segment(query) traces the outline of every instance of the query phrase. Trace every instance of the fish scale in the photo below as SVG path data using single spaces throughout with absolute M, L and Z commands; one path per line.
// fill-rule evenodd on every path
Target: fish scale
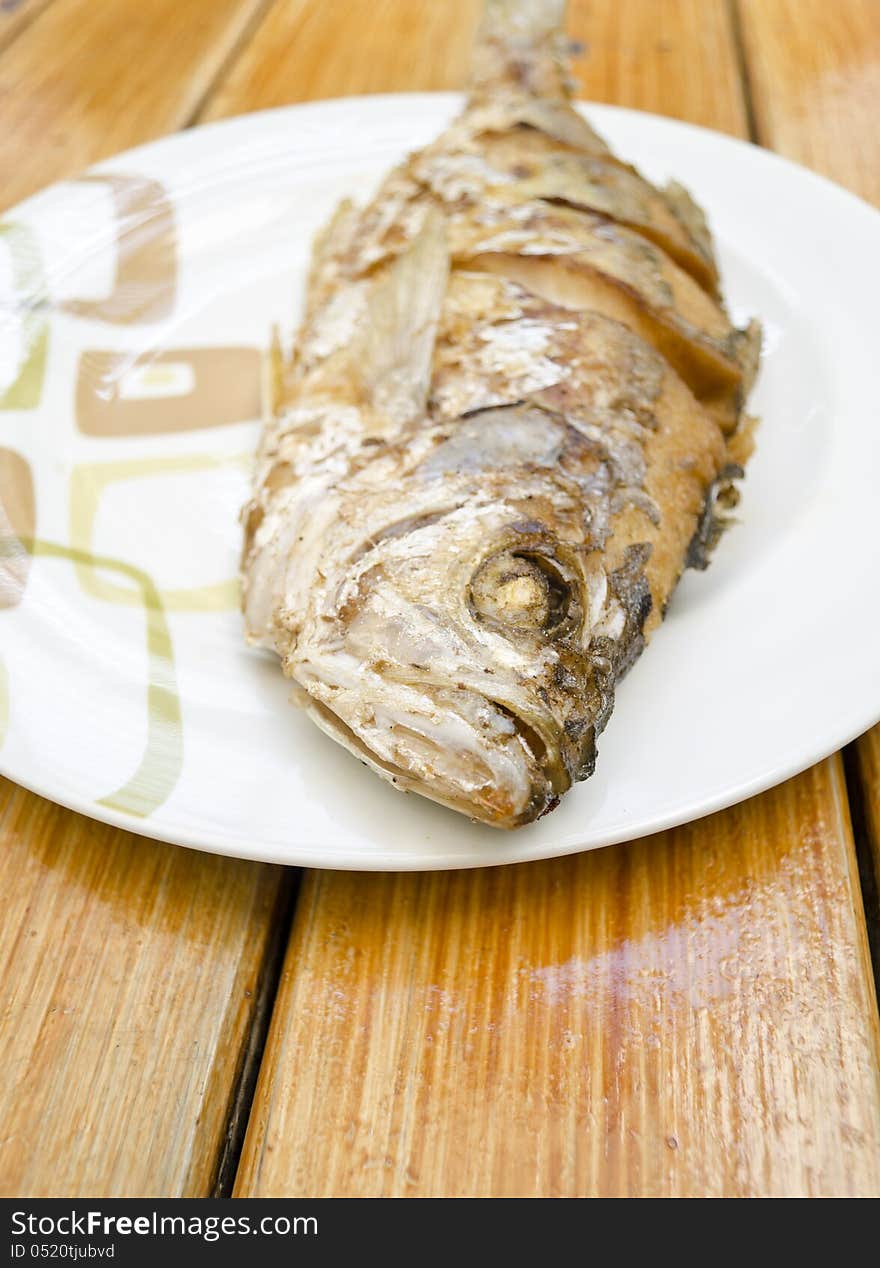
M 615 685 L 644 649 L 686 564 L 706 565 L 749 448 L 750 425 L 742 410 L 757 367 L 760 328 L 735 329 L 725 310 L 703 213 L 680 186 L 657 190 L 607 147 L 570 104 L 561 0 L 488 0 L 477 44 L 471 90 L 465 109 L 440 138 L 391 172 L 366 208 L 344 203 L 315 243 L 304 320 L 289 361 L 275 344 L 267 363 L 266 418 L 245 525 L 243 568 L 245 622 L 249 641 L 275 649 L 298 702 L 320 727 L 400 790 L 418 793 L 495 827 L 517 828 L 550 811 L 573 783 L 593 773 L 599 736 L 612 712 Z

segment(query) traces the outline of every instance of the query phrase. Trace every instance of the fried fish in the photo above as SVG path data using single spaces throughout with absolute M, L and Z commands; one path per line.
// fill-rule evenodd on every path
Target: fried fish
M 267 361 L 267 412 L 245 524 L 244 607 L 248 638 L 277 652 L 298 700 L 321 728 L 392 783 L 497 827 L 515 828 L 551 810 L 565 791 L 594 771 L 598 738 L 612 711 L 615 685 L 640 654 L 686 565 L 705 567 L 750 448 L 744 405 L 759 359 L 760 328 L 735 329 L 723 306 L 711 239 L 702 213 L 680 185 L 658 190 L 614 155 L 571 105 L 562 28 L 564 0 L 487 0 L 467 107 L 440 138 L 391 172 L 368 207 L 344 203 L 315 243 L 304 321 L 289 359 L 275 342 Z

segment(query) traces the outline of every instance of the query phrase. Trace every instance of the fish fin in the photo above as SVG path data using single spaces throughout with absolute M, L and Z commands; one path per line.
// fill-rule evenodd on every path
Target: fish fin
M 284 361 L 278 325 L 274 323 L 271 328 L 271 334 L 269 346 L 263 356 L 261 368 L 261 401 L 262 415 L 264 422 L 275 418 L 279 412 L 283 391 Z
M 306 286 L 305 309 L 299 327 L 299 336 L 294 340 L 288 360 L 280 359 L 277 364 L 277 380 L 279 391 L 276 407 L 294 398 L 307 372 L 307 366 L 303 364 L 303 335 L 314 323 L 320 310 L 325 307 L 329 298 L 340 288 L 345 258 L 362 218 L 361 209 L 350 199 L 346 198 L 339 203 L 331 217 L 315 235 Z
M 743 469 L 754 452 L 756 442 L 755 435 L 760 420 L 756 415 L 742 414 L 737 429 L 729 439 L 727 449 L 729 461 Z
M 751 391 L 759 369 L 763 338 L 763 331 L 759 321 L 752 319 L 745 328 L 736 332 L 735 345 L 735 355 L 742 368 L 742 383 L 740 391 L 743 401 Z
M 716 279 L 718 274 L 717 262 L 714 251 L 714 247 L 705 212 L 695 201 L 686 187 L 676 181 L 670 181 L 662 192 L 668 205 L 675 216 L 687 232 L 711 268 Z
M 271 425 L 280 412 L 284 397 L 284 352 L 281 348 L 281 338 L 278 326 L 274 322 L 269 339 L 269 346 L 262 355 L 260 366 L 260 411 L 265 429 L 271 429 Z
M 340 202 L 329 221 L 320 229 L 314 238 L 306 291 L 306 314 L 310 314 L 321 304 L 336 280 L 339 260 L 350 244 L 352 236 L 360 219 L 359 209 L 351 199 L 346 198 Z
M 359 377 L 362 390 L 379 419 L 384 418 L 399 426 L 424 411 L 430 385 L 435 338 L 449 274 L 449 253 L 446 237 L 445 218 L 439 210 L 430 208 L 420 231 L 406 251 L 396 258 L 374 287 L 368 299 L 360 336 L 351 348 L 352 363 Z
M 707 490 L 703 508 L 685 558 L 685 567 L 701 571 L 708 567 L 714 550 L 726 529 L 735 521 L 732 513 L 739 501 L 740 495 L 736 482 L 744 477 L 744 468 L 732 460 L 723 467 Z

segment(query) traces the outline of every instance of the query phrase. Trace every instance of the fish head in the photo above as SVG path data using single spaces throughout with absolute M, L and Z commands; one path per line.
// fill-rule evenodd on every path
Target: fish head
M 566 467 L 579 443 L 563 420 L 537 408 L 486 411 L 451 428 L 424 429 L 410 444 L 379 455 L 338 488 L 321 530 L 321 578 L 310 586 L 312 609 L 285 661 L 317 723 L 393 782 L 496 826 L 517 827 L 551 810 L 567 787 L 593 770 L 596 737 L 610 711 L 616 641 L 626 625 L 626 611 L 609 580 L 590 530 L 583 483 L 589 464 L 582 452 L 579 484 Z M 599 463 L 589 468 L 600 479 Z

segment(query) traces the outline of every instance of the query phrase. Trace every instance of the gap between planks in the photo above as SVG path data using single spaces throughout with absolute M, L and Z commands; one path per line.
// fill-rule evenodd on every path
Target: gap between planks
M 722 1191 L 791 1191 L 799 1186 L 805 1191 L 865 1191 L 877 1183 L 876 1170 L 869 1165 L 868 1141 L 876 1138 L 877 1093 L 868 1075 L 869 1056 L 877 1052 L 876 1013 L 871 975 L 864 944 L 865 927 L 849 831 L 849 813 L 839 758 L 835 757 L 767 795 L 714 819 L 679 829 L 665 838 L 684 859 L 691 858 L 683 870 L 694 879 L 705 865 L 703 854 L 708 845 L 691 850 L 681 843 L 697 834 L 702 841 L 716 824 L 723 829 L 716 833 L 719 865 L 725 849 L 738 856 L 743 830 L 758 831 L 756 854 L 742 858 L 741 881 L 748 896 L 756 881 L 754 870 L 763 853 L 770 881 L 765 903 L 767 921 L 779 927 L 762 952 L 755 955 L 755 978 L 751 978 L 748 953 L 739 965 L 735 954 L 727 968 L 720 958 L 716 970 L 726 981 L 728 971 L 745 973 L 744 985 L 759 997 L 773 985 L 759 977 L 790 945 L 799 970 L 808 970 L 814 984 L 809 988 L 804 976 L 794 989 L 786 983 L 786 973 L 762 1002 L 768 1014 L 749 1012 L 730 1031 L 730 1051 L 747 1044 L 744 1070 L 725 1074 L 726 1048 L 717 1053 L 723 1078 L 755 1080 L 750 1097 L 725 1105 L 722 1093 L 717 1107 L 721 1114 L 716 1130 L 728 1141 L 730 1173 L 723 1173 L 724 1156 L 713 1157 L 724 1142 L 713 1135 L 711 1122 L 703 1122 L 689 1099 L 701 1097 L 700 1083 L 713 1050 L 709 1039 L 702 1035 L 693 1052 L 694 1039 L 683 1024 L 680 1034 L 680 1059 L 693 1059 L 696 1083 L 680 1092 L 689 1102 L 678 1106 L 683 1119 L 681 1134 L 667 1138 L 666 1170 L 654 1155 L 619 1137 L 616 1124 L 608 1120 L 606 1142 L 617 1141 L 620 1180 L 632 1185 L 632 1191 L 692 1191 L 703 1167 L 716 1165 L 715 1184 Z M 392 1081 L 398 1097 L 415 1076 L 413 1114 L 431 1108 L 431 1070 L 436 1078 L 436 1056 L 419 1070 L 417 1033 L 421 1020 L 413 1016 L 414 1031 L 401 1049 L 401 1066 L 394 1067 L 392 1049 L 399 1023 L 370 992 L 394 991 L 387 981 L 392 970 L 406 968 L 397 985 L 410 1001 L 414 991 L 427 990 L 426 1010 L 430 1016 L 446 1007 L 442 999 L 431 994 L 438 979 L 429 965 L 422 975 L 412 976 L 427 952 L 418 950 L 418 936 L 428 937 L 420 922 L 410 935 L 408 915 L 390 906 L 387 911 L 388 921 L 371 921 L 370 902 L 383 909 L 392 891 L 406 904 L 438 904 L 452 922 L 467 920 L 466 908 L 482 890 L 491 891 L 506 884 L 504 877 L 474 877 L 463 882 L 453 876 L 432 878 L 349 878 L 309 872 L 306 879 L 308 901 L 299 905 L 287 964 L 255 1100 L 255 1108 L 238 1184 L 240 1194 L 282 1192 L 285 1180 L 297 1192 L 317 1192 L 328 1182 L 332 1151 L 338 1144 L 342 1152 L 331 1161 L 336 1167 L 336 1191 L 365 1191 L 357 1172 L 348 1169 L 359 1149 L 385 1168 L 392 1153 L 384 1153 L 379 1138 L 387 1111 L 391 1138 L 412 1132 L 412 1122 L 396 1120 L 386 1104 Z M 646 32 L 638 5 L 600 3 L 572 5 L 580 26 L 598 39 L 599 57 L 586 66 L 585 96 L 673 114 L 740 135 L 747 130 L 756 138 L 759 123 L 748 77 L 750 68 L 739 20 L 739 8 L 724 0 L 721 5 L 658 2 L 656 29 Z M 257 40 L 251 44 L 216 102 L 207 103 L 202 115 L 217 117 L 249 108 L 284 104 L 300 92 L 300 84 L 291 91 L 278 72 L 279 50 Z M 378 1118 L 375 1133 L 369 1129 L 369 1119 L 350 1120 L 346 1131 L 353 1131 L 351 1157 L 345 1158 L 341 1138 L 334 1135 L 336 1108 L 333 1099 L 349 1095 L 344 1077 L 323 1088 L 327 1095 L 306 1131 L 303 1119 L 311 1115 L 309 1081 L 326 1079 L 326 1064 L 335 1062 L 338 1047 L 354 1044 L 347 1070 L 348 1079 L 371 1073 L 375 1089 L 385 1089 L 382 1101 L 365 1107 Z M 834 1139 L 834 1105 L 825 1067 L 832 1044 L 813 1042 L 815 1027 L 833 1027 L 835 1012 L 832 999 L 848 1011 L 849 1026 L 839 1030 L 840 1058 L 852 1078 L 854 1111 L 865 1116 L 859 1144 L 855 1135 Z M 306 65 L 306 96 L 364 91 L 362 66 L 349 67 L 349 79 L 345 75 L 345 52 L 332 43 L 343 71 L 337 83 L 328 64 L 316 72 Z M 592 883 L 583 887 L 596 896 L 598 878 L 605 875 L 605 863 L 600 854 L 593 858 L 531 867 L 536 885 L 547 870 L 569 878 L 583 871 L 592 874 Z M 322 999 L 343 983 L 353 991 L 338 1006 L 351 1008 L 353 1023 L 364 1024 L 364 1034 L 356 1043 L 332 1015 L 321 1015 Z M 299 34 L 304 5 L 280 1 L 266 26 L 281 36 Z M 511 899 L 511 937 L 526 944 L 531 933 L 522 923 L 525 907 L 540 917 L 539 902 L 530 891 L 519 906 Z M 341 960 L 336 974 L 333 965 L 335 939 L 343 939 L 351 956 L 382 957 L 381 962 L 348 978 L 348 961 Z M 635 861 L 641 856 L 647 868 L 648 843 L 635 843 L 619 850 L 608 863 L 625 871 L 642 866 Z M 454 1081 L 445 1089 L 442 1080 L 433 1086 L 441 1102 L 446 1095 L 460 1119 L 466 1119 L 472 1107 Z M 648 1124 L 658 1115 L 645 1094 L 618 1107 L 634 1122 L 641 1116 Z M 764 1118 L 730 1137 L 724 1114 L 770 1115 L 775 1106 L 781 1113 L 774 1119 Z M 651 850 L 653 880 L 661 886 L 656 901 L 662 906 L 666 863 L 654 853 L 662 851 L 662 843 L 655 841 Z M 655 972 L 678 970 L 674 928 L 670 929 L 670 944 L 654 966 Z M 631 998 L 615 999 L 607 1020 L 613 1025 L 625 1006 L 639 1007 L 638 981 L 634 981 Z M 578 990 L 589 963 L 582 955 L 569 961 L 578 979 L 560 981 L 561 988 Z M 419 88 L 444 56 L 442 49 L 426 53 L 430 66 L 418 68 L 419 79 L 407 87 Z M 714 917 L 710 914 L 682 936 L 700 941 L 710 937 Z M 399 1177 L 387 1177 L 393 1192 L 413 1191 L 410 1172 L 402 1167 Z M 687 1160 L 687 1135 L 696 1136 L 705 1130 L 702 1155 Z M 587 1172 L 602 1185 L 607 1179 L 582 1157 L 580 1177 L 573 1186 L 581 1189 Z M 752 911 L 748 916 L 749 930 L 740 933 L 759 942 L 766 933 Z M 796 1117 L 790 1124 L 784 1116 L 790 1111 L 814 1118 L 815 1141 Z M 317 1027 L 325 1030 L 316 1047 L 321 1059 L 311 1062 L 306 1049 L 316 1039 L 307 1032 Z M 713 66 L 706 76 L 679 73 L 689 65 L 688 54 L 697 54 L 695 68 Z M 805 894 L 801 868 L 814 868 L 815 895 Z M 468 1076 L 467 1048 L 457 1052 L 457 1081 Z M 703 951 L 707 961 L 700 971 L 713 971 L 710 960 L 721 953 L 710 938 Z M 308 1168 L 291 1143 L 291 1131 L 299 1135 L 302 1152 L 311 1154 L 312 1167 Z M 558 1077 L 574 1076 L 577 1066 L 567 1057 L 559 1061 Z M 477 960 L 456 984 L 462 992 L 471 992 L 471 972 L 477 972 Z M 489 1007 L 482 997 L 468 1005 L 479 1023 Z M 820 934 L 822 921 L 830 917 L 835 928 L 825 947 Z M 395 948 L 401 937 L 411 938 L 412 957 L 402 964 L 409 953 Z M 655 1092 L 662 1098 L 670 1072 L 661 1072 Z M 433 954 L 439 958 L 449 943 L 436 937 Z M 365 1187 L 374 1193 L 384 1188 L 380 1174 Z M 632 936 L 621 943 L 620 953 L 624 960 L 633 946 Z M 488 955 L 478 936 L 472 947 L 475 955 Z M 813 847 L 821 841 L 824 863 L 813 858 Z M 689 1181 L 672 1173 L 695 1166 Z M 696 902 L 697 885 L 684 895 L 685 902 Z M 445 1150 L 455 1146 L 441 1136 L 434 1143 Z M 632 1160 L 632 1175 L 621 1160 L 628 1150 Z M 597 1124 L 608 1118 L 608 1111 L 597 1107 Z M 299 1075 L 296 1086 L 290 1075 L 291 1057 Z M 458 902 L 445 902 L 442 894 L 461 894 Z M 700 47 L 693 48 L 695 21 L 699 29 Z M 796 1080 L 789 1103 L 786 1091 L 790 1077 Z M 481 1149 L 488 1147 L 479 1132 L 473 1143 Z M 483 935 L 486 942 L 493 937 L 491 919 Z M 640 900 L 644 895 L 636 872 L 633 877 Z M 817 915 L 809 910 L 812 900 L 823 906 Z M 523 1188 L 532 1185 L 537 1177 L 524 1175 Z M 828 1174 L 814 1170 L 821 1156 Z M 473 1167 L 465 1152 L 460 1159 L 463 1166 Z M 821 1126 L 830 1105 L 832 1122 Z M 642 1056 L 642 1066 L 655 1059 L 649 1054 Z M 510 1031 L 507 1039 L 517 1045 L 516 1032 Z M 518 1127 L 514 1109 L 508 1125 Z M 436 1169 L 432 1183 L 444 1184 Z M 714 52 L 720 52 L 719 65 L 712 65 Z M 731 824 L 741 825 L 723 840 Z M 717 1017 L 708 1019 L 709 1026 L 722 1024 Z M 644 1168 L 655 1167 L 654 1177 L 648 1177 Z M 424 1121 L 425 1130 L 433 1130 L 431 1118 Z M 780 876 L 773 880 L 773 857 Z M 778 1154 L 770 1148 L 775 1132 Z M 612 904 L 608 918 L 618 920 Z M 302 1008 L 312 1020 L 303 1022 Z M 564 928 L 552 936 L 567 936 Z M 691 967 L 681 970 L 686 980 Z M 342 45 L 350 37 L 341 32 Z M 548 1119 L 548 1131 L 556 1130 Z M 843 1154 L 851 1155 L 845 1166 Z
M 873 121 L 880 95 L 880 5 L 874 0 L 837 0 L 832 6 L 823 0 L 728 0 L 742 64 L 743 81 L 755 142 L 815 170 L 876 206 L 880 200 L 880 145 Z M 844 747 L 843 754 L 876 993 L 880 995 L 880 903 L 877 896 L 880 864 L 880 724 Z
M 749 66 L 743 37 L 742 18 L 738 0 L 726 0 L 728 19 L 731 32 L 731 38 L 745 112 L 748 139 L 754 143 L 760 144 Z
M 208 113 L 218 91 L 222 89 L 234 67 L 250 45 L 253 38 L 273 7 L 273 0 L 264 0 L 241 36 L 233 45 L 216 74 L 181 126 L 188 126 Z M 246 1059 L 241 1072 L 237 1094 L 237 1110 L 243 1113 L 248 1099 L 249 1085 L 248 1063 Z M 252 1064 L 261 1047 L 262 1041 L 260 1034 L 261 1021 L 255 1020 L 249 1042 L 251 1048 L 250 1059 Z M 273 968 L 267 963 L 264 986 L 267 1009 L 273 994 Z M 221 1167 L 227 1167 L 235 1152 L 235 1125 L 231 1122 L 232 1139 Z M 52 0 L 47 0 L 47 4 L 35 11 L 33 17 L 19 27 L 19 32 L 23 32 L 34 21 L 38 18 Z M 748 90 L 744 87 L 750 130 L 755 129 L 753 107 L 748 99 Z M 732 5 L 732 13 L 739 21 L 739 7 L 735 0 L 728 0 Z M 222 1188 L 225 1182 L 222 1173 L 218 1178 L 218 1185 Z M 747 64 L 744 59 L 743 70 L 747 70 Z
M 866 929 L 874 977 L 875 996 L 880 1000 L 880 878 L 878 866 L 880 855 L 873 829 L 877 821 L 877 808 L 871 802 L 871 786 L 862 749 L 868 742 L 867 737 L 847 746 L 842 752 L 861 891 L 865 913 Z
M 210 1195 L 214 1198 L 230 1198 L 238 1170 L 257 1080 L 280 982 L 286 952 L 303 875 L 299 869 L 284 869 L 274 910 L 270 919 L 270 934 L 264 953 L 249 1030 L 244 1043 L 240 1069 L 235 1080 L 223 1143 L 217 1162 L 217 1172 Z
M 11 922 L 21 915 L 19 935 L 46 939 L 30 997 L 15 994 L 10 1006 L 21 1026 L 34 1029 L 50 992 L 45 1019 L 31 1042 L 11 1034 L 5 1048 L 15 1083 L 26 1068 L 29 1091 L 8 1114 L 9 1133 L 0 1140 L 0 1188 L 9 1180 L 21 1194 L 54 1190 L 105 1196 L 113 1190 L 131 1195 L 228 1192 L 237 1164 L 246 1117 L 289 930 L 297 873 L 203 855 L 141 840 L 73 814 L 0 780 L 0 838 L 7 834 L 6 865 L 35 876 L 24 913 L 6 910 Z M 100 104 L 113 118 L 114 151 L 146 139 L 154 118 L 174 130 L 190 121 L 186 113 L 175 118 L 176 102 L 186 95 L 170 74 L 150 88 L 128 82 L 113 63 L 106 92 L 99 101 L 84 97 L 96 89 L 77 78 L 95 52 L 100 21 L 113 32 L 112 20 L 71 0 L 27 0 L 12 14 L 0 10 L 0 64 L 8 91 L 43 105 L 48 125 L 69 128 L 77 138 L 76 167 L 102 157 L 103 133 L 78 123 L 84 110 L 93 121 Z M 207 69 L 209 94 L 256 31 L 273 0 L 242 1 L 238 8 L 228 5 L 228 21 L 205 28 L 193 52 L 196 84 Z M 198 1013 L 188 1025 L 162 983 L 173 977 L 182 992 L 198 989 L 198 980 L 177 971 L 182 964 L 200 973 L 198 945 L 210 947 L 219 981 L 216 991 L 198 993 Z M 155 1045 L 164 1044 L 164 1076 L 176 1105 L 174 1125 L 155 1104 L 150 1058 L 137 1055 L 135 1037 L 141 1031 L 153 1032 Z M 123 1133 L 100 1111 L 77 1110 L 77 1070 L 93 1095 L 115 1086 L 120 1116 L 135 1114 Z M 47 135 L 28 161 L 34 187 L 69 174 L 59 148 Z M 149 993 L 129 984 L 125 1001 L 112 1003 L 127 1029 L 116 1038 L 115 1020 L 100 1003 L 114 998 L 114 976 L 121 962 L 152 980 Z M 64 1111 L 53 1097 L 52 1071 L 46 1063 L 47 1045 L 70 1076 Z M 44 67 L 54 56 L 63 105 L 23 70 Z M 209 1016 L 239 952 L 239 960 L 219 1032 Z M 84 922 L 66 963 L 48 939 L 64 940 L 71 919 Z M 40 947 L 26 941 L 9 984 L 11 992 Z M 180 923 L 184 945 L 170 944 L 160 918 L 176 902 L 171 919 Z M 145 1124 L 126 1103 L 133 1095 L 142 1104 L 153 1138 L 146 1147 L 135 1139 Z M 31 1142 L 27 1159 L 16 1158 L 12 1119 Z M 73 63 L 63 33 L 73 26 L 84 40 Z M 55 882 L 56 858 L 64 860 L 66 880 L 63 894 Z M 51 1161 L 60 1141 L 69 1144 L 73 1131 L 77 1145 Z M 192 1132 L 191 1153 L 184 1158 L 179 1142 Z M 162 1150 L 162 1129 L 173 1132 L 175 1144 Z M 189 920 L 188 900 L 208 908 Z M 140 907 L 165 904 L 147 920 Z M 91 989 L 103 964 L 101 994 Z M 112 1041 L 96 1046 L 93 1038 L 106 1032 Z M 51 852 L 49 871 L 42 870 L 44 849 Z M 82 1145 L 82 1131 L 93 1131 L 92 1144 Z M 239 949 L 235 940 L 245 922 L 248 926 Z M 120 28 L 125 24 L 125 5 L 117 9 Z M 158 1143 L 159 1162 L 150 1158 Z M 164 1006 L 156 1015 L 154 997 Z
M 11 45 L 15 39 L 29 27 L 55 0 L 0 0 L 0 53 Z
M 251 42 L 275 5 L 276 0 L 259 0 L 257 7 L 230 48 L 215 74 L 206 86 L 201 97 L 194 105 L 190 113 L 181 124 L 180 130 L 186 130 L 198 125 L 210 103 L 222 88 L 236 64 Z

